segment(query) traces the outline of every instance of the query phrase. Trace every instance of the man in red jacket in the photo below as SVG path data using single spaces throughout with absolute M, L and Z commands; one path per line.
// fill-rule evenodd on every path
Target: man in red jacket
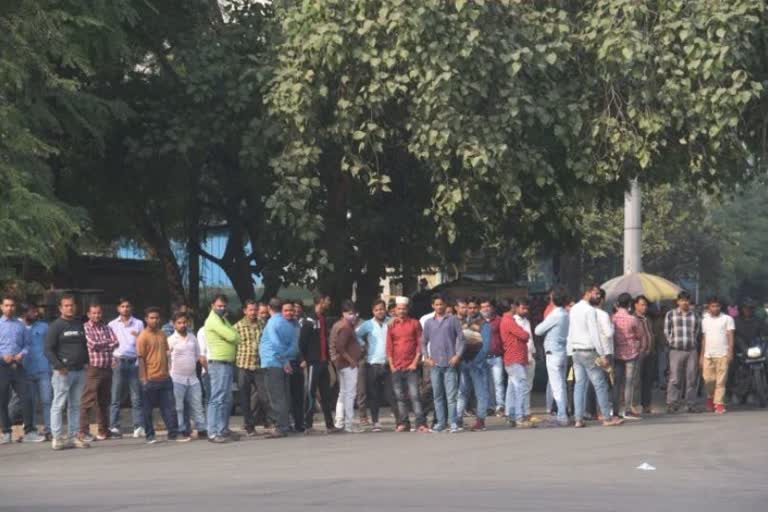
M 519 428 L 530 428 L 534 426 L 530 421 L 524 420 L 525 411 L 524 406 L 527 394 L 529 393 L 527 371 L 528 359 L 528 343 L 529 335 L 515 320 L 516 307 L 512 306 L 511 310 L 503 315 L 500 324 L 500 333 L 503 349 L 503 362 L 508 375 L 508 380 L 505 409 L 510 425 Z

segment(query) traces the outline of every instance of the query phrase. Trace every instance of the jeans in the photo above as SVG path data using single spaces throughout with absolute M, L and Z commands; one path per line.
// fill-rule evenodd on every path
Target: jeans
M 361 418 L 366 418 L 368 414 L 367 377 L 367 364 L 364 358 L 359 362 L 358 367 L 356 397 L 355 401 Z
M 304 404 L 304 389 L 305 385 L 304 380 L 304 371 L 297 361 L 291 361 L 293 371 L 289 377 L 290 403 L 291 414 L 293 417 L 294 427 L 297 432 L 304 432 L 304 417 L 305 413 Z
M 525 365 L 516 363 L 506 366 L 506 371 L 508 376 L 508 380 L 506 396 L 506 415 L 510 418 L 514 417 L 516 421 L 521 421 L 526 414 L 525 405 L 526 395 L 529 394 L 528 377 L 528 371 Z
M 279 431 L 285 433 L 289 431 L 289 376 L 282 367 L 277 368 L 271 367 L 265 369 L 265 379 L 270 405 L 270 415 L 273 423 Z
M 211 396 L 208 404 L 207 417 L 207 430 L 209 437 L 219 436 L 227 432 L 232 403 L 232 389 L 234 366 L 230 363 L 218 361 L 209 361 L 208 364 L 211 386 Z
M 546 364 L 548 376 L 548 387 L 551 391 L 553 399 L 557 405 L 557 419 L 561 422 L 566 422 L 568 418 L 567 411 L 567 392 L 566 379 L 567 357 L 566 353 L 562 352 L 556 353 L 546 353 Z
M 366 364 L 365 377 L 366 375 L 367 401 L 371 416 L 371 420 L 374 424 L 379 422 L 382 399 L 386 399 L 388 403 L 392 406 L 393 411 L 396 412 L 395 402 L 391 384 L 389 377 L 389 368 L 387 364 Z
M 305 428 L 312 428 L 313 424 L 316 398 L 315 398 L 319 390 L 321 406 L 323 412 L 326 428 L 330 429 L 334 426 L 334 422 L 332 410 L 333 406 L 332 396 L 330 384 L 330 372 L 327 362 L 316 362 L 307 364 L 306 392 L 305 411 Z
M 252 370 L 237 368 L 237 375 L 240 403 L 243 419 L 243 425 L 246 431 L 253 431 L 258 419 L 264 423 L 268 414 L 269 406 L 269 401 L 264 379 L 264 371 L 260 369 Z
M 155 434 L 154 423 L 152 420 L 152 412 L 155 407 L 159 407 L 168 435 L 168 439 L 175 439 L 179 433 L 174 396 L 174 387 L 171 378 L 160 381 L 149 381 L 142 385 L 142 397 L 143 415 L 145 419 L 145 430 L 147 439 L 154 438 Z
M 604 419 L 610 418 L 609 384 L 605 371 L 596 364 L 596 360 L 598 356 L 596 352 L 586 352 L 576 351 L 573 355 L 573 366 L 575 378 L 574 403 L 575 415 L 576 421 L 581 421 L 584 416 L 585 404 L 587 387 L 587 380 L 591 382 L 594 388 L 601 413 Z
M 419 393 L 419 384 L 420 376 L 418 370 L 397 370 L 392 373 L 392 383 L 397 405 L 400 425 L 404 425 L 409 426 L 409 412 L 408 405 L 406 401 L 406 389 L 415 417 L 415 422 L 418 427 L 426 424 L 426 420 L 422 406 Z
M 479 363 L 473 362 L 462 362 L 460 367 L 459 384 L 456 409 L 457 423 L 462 424 L 465 410 L 470 389 L 474 390 L 477 400 L 476 417 L 480 420 L 485 420 L 487 414 L 489 397 L 489 390 L 488 381 L 489 369 L 485 361 Z
M 199 380 L 202 388 L 203 404 L 204 410 L 207 410 L 208 404 L 210 399 L 211 389 L 210 375 L 208 371 L 204 371 L 200 376 Z
M 615 380 L 613 390 L 613 411 L 615 416 L 625 416 L 626 411 L 631 411 L 634 404 L 634 398 L 635 374 L 637 367 L 637 358 L 629 361 L 616 359 L 614 363 Z M 624 405 L 621 408 L 622 388 L 623 388 Z
M 697 371 L 698 363 L 698 354 L 696 350 L 687 351 L 671 349 L 669 352 L 669 379 L 667 391 L 667 405 L 677 405 L 683 398 L 689 407 L 694 405 L 696 401 L 698 382 L 698 375 Z M 682 389 L 683 381 L 685 382 L 685 392 L 684 397 Z
M 85 434 L 90 432 L 90 423 L 89 412 L 92 408 L 95 412 L 99 434 L 106 435 L 109 429 L 109 410 L 111 398 L 111 384 L 113 372 L 111 368 L 99 368 L 90 366 L 85 369 L 85 381 L 83 393 L 81 398 L 80 415 L 80 433 Z
M 354 407 L 357 390 L 357 381 L 358 367 L 347 367 L 338 370 L 338 377 L 340 390 L 336 408 L 336 427 L 349 430 L 353 427 L 354 413 Z
M 62 414 L 65 406 L 67 407 L 68 429 L 68 437 L 74 437 L 79 431 L 80 408 L 81 398 L 85 380 L 85 372 L 82 370 L 69 370 L 65 375 L 61 375 L 58 371 L 55 371 L 52 378 L 52 384 L 54 392 L 51 409 L 51 428 L 53 437 L 61 438 L 63 434 L 63 418 Z
M 188 434 L 192 432 L 190 420 L 194 421 L 197 432 L 207 430 L 207 425 L 202 402 L 202 391 L 200 383 L 195 380 L 192 384 L 186 384 L 173 382 L 173 388 L 175 407 L 177 419 L 177 424 L 180 431 Z
M 489 357 L 487 360 L 489 380 L 489 407 L 499 409 L 497 408 L 502 408 L 505 401 L 505 386 L 503 358 L 499 355 L 494 357 Z
M 44 428 L 43 432 L 46 434 L 51 434 L 50 417 L 51 407 L 53 392 L 50 372 L 34 373 L 27 376 L 27 388 L 26 399 L 31 410 L 32 414 L 32 425 L 37 425 L 36 412 L 38 399 L 40 402 L 43 415 Z
M 26 398 L 29 386 L 23 368 L 19 365 L 12 365 L 2 362 L 0 365 L 0 410 L 0 422 L 4 433 L 10 433 L 12 430 L 12 419 L 9 413 L 9 406 L 12 388 L 15 392 L 23 409 L 24 427 L 25 434 L 34 430 L 33 417 L 33 412 L 29 402 Z
M 458 369 L 451 367 L 443 367 L 433 366 L 431 369 L 431 379 L 434 397 L 435 411 L 438 428 L 446 426 L 446 415 L 445 411 L 447 405 L 448 417 L 451 427 L 457 425 L 457 408 L 458 382 Z
M 130 391 L 130 398 L 132 410 L 132 417 L 134 429 L 144 425 L 141 397 L 141 385 L 138 374 L 138 368 L 135 358 L 118 358 L 116 361 L 116 367 L 113 368 L 110 413 L 110 427 L 113 429 L 120 429 L 120 406 L 125 396 L 126 392 Z

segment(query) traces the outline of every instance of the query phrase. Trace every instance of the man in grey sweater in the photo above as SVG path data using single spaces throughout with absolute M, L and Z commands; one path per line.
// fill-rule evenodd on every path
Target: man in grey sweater
M 422 339 L 422 353 L 425 357 L 424 364 L 431 367 L 431 381 L 433 389 L 437 423 L 431 431 L 440 433 L 446 429 L 446 405 L 451 432 L 455 433 L 462 430 L 457 423 L 457 416 L 458 369 L 465 344 L 461 324 L 457 317 L 446 314 L 446 303 L 442 296 L 435 294 L 432 298 L 432 305 L 435 315 L 426 321 Z

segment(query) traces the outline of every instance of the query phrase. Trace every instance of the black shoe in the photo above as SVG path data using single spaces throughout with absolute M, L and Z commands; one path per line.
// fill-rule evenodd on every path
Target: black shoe
M 208 438 L 207 431 L 203 430 L 198 430 L 197 433 L 197 439 L 202 440 L 204 440 Z
M 219 435 L 208 439 L 210 443 L 221 444 L 225 444 L 231 442 L 229 438 L 225 437 L 223 437 Z
M 240 435 L 234 432 L 230 431 L 226 431 L 221 434 L 221 437 L 223 437 L 232 441 L 239 441 L 241 437 Z

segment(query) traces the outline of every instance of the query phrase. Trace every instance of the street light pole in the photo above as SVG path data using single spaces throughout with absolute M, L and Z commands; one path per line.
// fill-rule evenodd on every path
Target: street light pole
M 624 274 L 626 275 L 631 273 L 642 272 L 642 254 L 641 250 L 642 232 L 641 203 L 642 201 L 641 188 L 637 178 L 631 181 L 629 191 L 625 192 L 624 223 Z

